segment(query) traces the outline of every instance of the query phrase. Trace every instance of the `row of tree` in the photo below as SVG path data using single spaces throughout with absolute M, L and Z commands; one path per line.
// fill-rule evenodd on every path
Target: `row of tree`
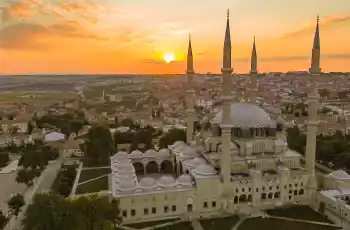
M 35 119 L 36 126 L 40 128 L 57 128 L 68 137 L 71 133 L 78 133 L 86 123 L 84 115 L 85 114 L 81 111 L 75 111 L 77 112 L 72 112 L 61 115 L 51 115 L 53 114 L 43 116 L 43 117 Z
M 159 148 L 167 148 L 167 146 L 172 144 L 177 141 L 186 141 L 186 135 L 185 130 L 173 129 L 166 133 L 161 134 L 163 133 L 150 126 L 147 126 L 143 128 L 135 129 L 125 132 L 116 132 L 113 137 L 108 127 L 103 126 L 93 126 L 89 131 L 85 139 L 85 144 L 84 148 L 85 158 L 88 162 L 95 164 L 104 164 L 108 162 L 111 155 L 115 153 L 117 145 L 126 143 L 131 144 L 130 150 L 139 149 L 142 151 L 153 148 L 154 146 L 153 140 L 156 138 L 159 138 L 159 142 L 158 144 Z
M 58 158 L 59 155 L 58 150 L 39 141 L 37 141 L 33 144 L 28 144 L 18 149 L 20 157 L 18 164 L 21 168 L 19 170 L 17 174 L 16 181 L 19 183 L 23 183 L 30 187 L 33 183 L 33 180 L 41 174 L 41 173 L 46 167 L 49 163 L 49 161 L 52 161 Z
M 334 135 L 317 135 L 316 152 L 316 159 L 327 166 L 332 165 L 336 168 L 350 169 L 350 135 L 345 135 L 340 131 L 336 131 Z M 287 130 L 287 139 L 289 148 L 294 150 L 303 154 L 305 153 L 306 141 L 306 135 L 300 131 L 298 127 L 296 126 Z
M 33 203 L 29 205 L 22 224 L 24 230 L 94 230 L 116 230 L 116 224 L 120 223 L 123 220 L 120 216 L 119 202 L 114 199 L 110 200 L 106 197 L 91 196 L 87 197 L 85 196 L 74 199 L 67 199 L 57 194 L 39 194 L 34 197 Z
M 64 197 L 68 197 L 70 194 L 71 190 L 73 186 L 76 175 L 76 165 L 68 165 L 66 166 L 62 166 L 62 167 L 57 177 L 53 186 L 52 190 L 61 195 Z

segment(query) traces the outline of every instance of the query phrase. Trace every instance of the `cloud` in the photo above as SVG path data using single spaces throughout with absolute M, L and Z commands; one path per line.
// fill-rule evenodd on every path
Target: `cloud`
M 320 22 L 319 24 L 322 29 L 323 30 L 331 28 L 340 24 L 346 23 L 350 23 L 350 15 L 345 15 L 335 14 L 331 14 L 333 15 L 329 15 L 324 18 L 321 18 Z M 302 36 L 307 34 L 311 34 L 314 33 L 315 29 L 315 22 L 314 22 L 309 25 L 305 27 L 300 29 L 283 35 L 282 38 L 286 38 Z
M 37 24 L 23 23 L 14 24 L 3 28 L 0 32 L 2 34 L 0 42 L 0 46 L 4 48 L 11 49 L 38 49 L 47 48 L 48 46 L 47 42 L 43 41 L 49 36 L 55 36 L 76 38 L 93 39 L 103 40 L 107 38 L 97 36 L 87 31 L 81 26 L 77 22 L 71 21 L 67 21 L 60 24 L 56 24 L 49 26 L 45 26 Z
M 15 1 L 10 1 L 8 5 L 2 8 L 2 18 L 3 22 L 5 22 L 14 19 L 27 19 L 33 16 L 38 12 L 38 8 L 40 12 L 45 6 L 41 1 L 42 0 L 17 0 Z

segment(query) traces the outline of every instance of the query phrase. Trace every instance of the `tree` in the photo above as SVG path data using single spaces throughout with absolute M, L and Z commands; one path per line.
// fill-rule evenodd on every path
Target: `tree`
M 41 172 L 41 170 L 39 169 L 25 168 L 23 168 L 18 171 L 16 179 L 16 182 L 21 183 L 23 183 L 27 185 L 27 186 L 31 186 L 33 185 L 33 181 L 36 177 L 40 176 Z
M 171 145 L 177 141 L 181 141 L 185 142 L 186 140 L 186 134 L 184 130 L 176 129 L 171 129 L 171 130 L 160 138 L 159 143 L 159 147 L 162 148 L 166 148 L 170 145 Z
M 115 150 L 113 141 L 111 133 L 108 127 L 100 126 L 95 126 L 90 129 L 88 133 L 85 141 L 86 145 L 86 149 L 85 156 L 88 161 L 95 162 L 95 163 L 100 162 L 107 162 L 110 156 Z
M 22 208 L 25 204 L 24 198 L 21 194 L 17 194 L 13 196 L 12 196 L 8 202 L 7 204 L 9 210 L 12 216 L 13 214 L 16 218 L 20 212 Z
M 70 199 L 65 199 L 61 196 L 56 194 L 38 194 L 33 198 L 33 203 L 29 205 L 24 217 L 23 224 L 24 230 L 48 230 L 46 229 L 55 230 L 114 230 L 116 224 L 121 222 L 119 202 L 114 199 L 110 201 L 108 197 L 88 196 L 90 197 L 80 197 L 76 199 L 68 200 Z
M 10 161 L 8 152 L 6 151 L 2 152 L 0 152 L 0 167 L 2 167 L 6 166 L 9 161 Z
M 7 223 L 8 221 L 8 219 L 0 209 L 0 229 L 3 229 Z

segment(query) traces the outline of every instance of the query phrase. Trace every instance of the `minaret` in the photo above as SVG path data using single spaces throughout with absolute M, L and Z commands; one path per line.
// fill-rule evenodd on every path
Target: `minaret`
M 232 79 L 232 74 L 233 70 L 231 66 L 231 41 L 229 19 L 229 10 L 227 13 L 227 20 L 225 36 L 223 52 L 222 83 L 222 93 L 221 98 L 223 102 L 222 119 L 220 127 L 221 129 L 222 146 L 222 150 L 220 158 L 220 169 L 222 184 L 222 195 L 225 197 L 229 197 L 233 193 L 233 189 L 231 187 L 231 155 L 230 151 L 231 137 L 231 107 L 230 103 L 232 99 L 231 95 Z M 226 203 L 224 209 L 228 208 Z
M 193 57 L 191 41 L 191 37 L 189 37 L 188 51 L 187 56 L 187 68 L 186 72 L 187 78 L 186 102 L 187 122 L 187 131 L 186 135 L 187 143 L 189 143 L 193 140 L 194 132 L 195 112 L 194 108 L 195 92 L 193 89 L 193 78 L 194 74 L 193 63 Z
M 257 66 L 257 55 L 256 46 L 255 37 L 254 35 L 254 40 L 253 45 L 251 59 L 251 67 L 250 74 L 256 74 L 258 73 Z
M 308 95 L 308 112 L 307 131 L 307 135 L 305 155 L 306 163 L 306 168 L 308 171 L 310 176 L 307 187 L 308 194 L 310 201 L 314 198 L 317 188 L 317 183 L 315 173 L 315 168 L 316 146 L 316 140 L 319 122 L 318 119 L 319 97 L 316 84 L 315 82 L 310 85 L 310 91 Z
M 317 16 L 317 22 L 313 45 L 311 62 L 311 66 L 309 70 L 310 73 L 313 74 L 317 74 L 321 73 L 320 62 L 320 44 L 319 25 L 319 16 Z

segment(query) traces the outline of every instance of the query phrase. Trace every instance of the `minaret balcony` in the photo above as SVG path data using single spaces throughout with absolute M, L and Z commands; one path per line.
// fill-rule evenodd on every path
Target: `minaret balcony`
M 222 68 L 221 70 L 223 74 L 232 74 L 233 72 L 233 68 Z

